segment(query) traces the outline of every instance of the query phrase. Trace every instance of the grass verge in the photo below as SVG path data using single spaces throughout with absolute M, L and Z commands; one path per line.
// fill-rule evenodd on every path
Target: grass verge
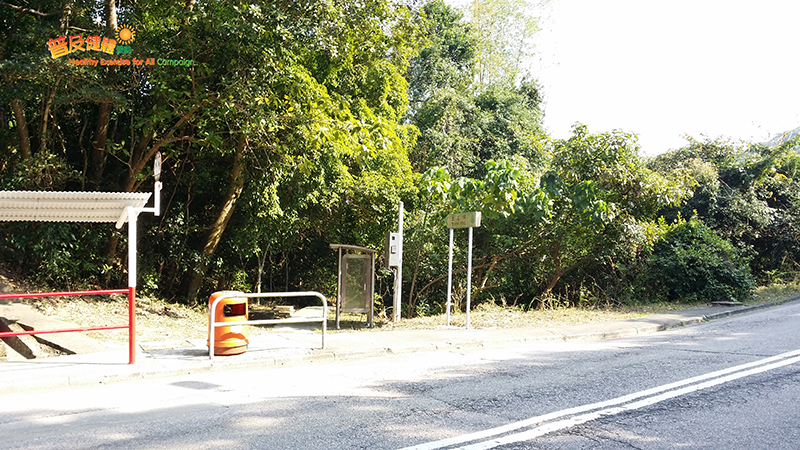
M 539 327 L 604 322 L 627 319 L 708 305 L 708 303 L 653 303 L 616 307 L 566 308 L 526 311 L 516 307 L 505 307 L 484 303 L 473 310 L 469 316 L 473 328 L 512 328 Z M 203 339 L 207 337 L 208 316 L 205 306 L 195 308 L 148 298 L 139 298 L 137 305 L 137 341 L 147 342 L 189 339 Z M 127 323 L 127 296 L 105 296 L 101 298 L 61 298 L 37 300 L 34 305 L 40 312 L 53 318 L 83 326 L 123 325 Z M 411 318 L 394 323 L 383 317 L 375 317 L 375 328 L 366 328 L 365 314 L 342 314 L 341 319 L 341 332 L 359 330 L 367 332 L 377 332 L 395 329 L 432 329 L 447 325 L 446 317 L 441 315 Z M 744 304 L 751 305 L 769 303 L 800 295 L 800 286 L 796 284 L 778 284 L 757 289 Z M 90 336 L 99 340 L 123 342 L 127 340 L 127 332 L 91 332 Z M 463 312 L 451 315 L 450 326 L 461 327 L 465 326 L 466 316 Z M 329 330 L 334 333 L 335 309 L 329 308 Z M 269 332 L 261 328 L 253 328 L 253 333 Z

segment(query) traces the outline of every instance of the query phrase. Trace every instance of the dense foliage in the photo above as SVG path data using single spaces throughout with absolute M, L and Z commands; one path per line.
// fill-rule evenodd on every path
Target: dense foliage
M 594 133 L 577 123 L 568 139 L 551 140 L 542 129 L 542 92 L 522 66 L 528 41 L 538 26 L 517 0 L 474 0 L 466 15 L 441 1 L 409 2 L 398 0 L 296 0 L 257 2 L 50 0 L 30 5 L 5 1 L 0 6 L 3 35 L 0 50 L 0 190 L 148 191 L 153 188 L 151 165 L 156 151 L 163 153 L 163 216 L 140 216 L 140 287 L 145 293 L 192 303 L 218 289 L 271 290 L 313 289 L 335 298 L 336 260 L 329 244 L 340 243 L 382 249 L 385 232 L 396 229 L 398 202 L 406 204 L 403 284 L 405 315 L 441 312 L 446 295 L 448 235 L 444 217 L 454 212 L 481 211 L 484 219 L 475 236 L 472 306 L 487 301 L 531 307 L 690 299 L 742 299 L 756 280 L 766 283 L 794 271 L 800 258 L 799 161 L 793 141 L 774 146 L 690 141 L 686 147 L 649 160 L 641 157 L 635 135 L 619 131 Z M 48 286 L 117 285 L 124 279 L 126 237 L 105 224 L 0 223 L 0 262 Z M 113 38 L 124 27 L 136 33 L 115 55 L 81 49 L 57 58 L 50 44 L 65 36 Z M 456 231 L 454 301 L 464 308 L 466 232 Z M 108 59 L 185 61 L 179 65 L 88 66 L 71 63 L 70 59 Z M 376 302 L 389 306 L 391 274 L 380 270 Z
M 656 244 L 647 262 L 646 270 L 642 275 L 647 279 L 641 284 L 659 298 L 668 301 L 696 301 L 700 300 L 713 301 L 742 301 L 755 286 L 743 250 L 735 247 L 710 228 L 697 220 L 688 221 L 684 221 L 670 228 Z

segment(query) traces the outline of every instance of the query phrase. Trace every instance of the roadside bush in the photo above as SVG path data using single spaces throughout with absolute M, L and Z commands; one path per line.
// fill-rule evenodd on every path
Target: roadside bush
M 644 278 L 644 292 L 649 292 L 653 300 L 680 301 L 729 301 L 744 300 L 755 285 L 744 250 L 736 248 L 712 229 L 695 219 L 679 222 L 656 243 L 648 260 Z
M 44 289 L 65 290 L 90 286 L 99 282 L 99 277 L 112 268 L 105 263 L 102 251 L 107 247 L 107 233 L 99 232 L 95 224 L 6 222 L 0 225 L 0 262 L 14 268 L 15 274 L 39 285 Z

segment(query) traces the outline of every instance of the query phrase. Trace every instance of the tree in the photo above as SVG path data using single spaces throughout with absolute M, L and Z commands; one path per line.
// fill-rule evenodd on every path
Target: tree
M 412 61 L 408 75 L 410 87 L 409 96 L 412 103 L 408 120 L 420 129 L 420 136 L 411 158 L 414 168 L 421 172 L 432 167 L 444 166 L 452 175 L 483 178 L 485 162 L 522 154 L 534 165 L 541 165 L 544 160 L 541 104 L 542 100 L 538 86 L 534 82 L 479 84 L 472 75 L 479 62 L 480 37 L 472 24 L 463 21 L 460 13 L 438 1 L 426 5 L 424 10 L 428 18 L 429 45 Z
M 476 58 L 476 37 L 470 26 L 463 21 L 463 14 L 440 0 L 425 3 L 423 9 L 426 19 L 424 23 L 427 38 L 426 45 L 410 63 L 406 76 L 409 83 L 409 95 L 410 107 L 405 121 L 418 127 L 421 134 L 416 147 L 410 157 L 415 170 L 422 173 L 430 167 L 443 166 L 453 173 L 466 173 L 466 168 L 478 164 L 474 154 L 474 140 L 461 129 L 468 126 L 475 114 L 473 76 Z
M 539 30 L 538 19 L 531 14 L 529 2 L 522 0 L 473 0 L 469 6 L 469 20 L 478 36 L 477 47 L 476 81 L 479 86 L 502 85 L 512 85 L 530 75 L 524 66 L 532 55 L 532 36 Z
M 666 208 L 664 214 L 668 217 L 696 217 L 739 248 L 751 251 L 750 263 L 753 274 L 762 281 L 767 282 L 782 271 L 793 271 L 798 255 L 797 210 L 795 200 L 799 186 L 795 180 L 798 157 L 795 151 L 796 139 L 771 147 L 760 144 L 737 144 L 725 141 L 698 141 L 690 139 L 686 147 L 658 156 L 650 164 L 659 171 L 688 170 L 697 183 L 694 196 L 679 208 Z
M 485 177 L 481 179 L 462 177 L 453 179 L 445 168 L 431 168 L 421 176 L 416 213 L 410 217 L 404 250 L 407 260 L 411 266 L 408 294 L 409 313 L 440 310 L 444 295 L 431 295 L 432 290 L 441 294 L 441 288 L 435 289 L 446 277 L 447 249 L 445 219 L 448 214 L 469 211 L 482 211 L 484 225 L 476 230 L 475 262 L 474 269 L 481 272 L 473 297 L 492 286 L 487 284 L 496 272 L 502 272 L 505 264 L 515 264 L 513 258 L 518 255 L 514 239 L 503 233 L 508 230 L 503 226 L 507 219 L 518 211 L 518 200 L 533 188 L 535 181 L 524 158 L 519 156 L 500 161 L 487 161 L 485 165 Z
M 425 47 L 421 49 L 418 55 L 411 60 L 406 76 L 409 81 L 409 99 L 411 106 L 409 113 L 412 115 L 438 92 L 444 90 L 460 92 L 470 95 L 474 78 L 474 73 L 477 54 L 477 37 L 471 26 L 463 20 L 463 13 L 449 6 L 442 0 L 431 0 L 423 5 L 422 12 L 426 19 L 423 25 L 427 38 Z
M 531 194 L 529 202 L 536 206 L 525 208 L 540 217 L 529 217 L 522 229 L 529 237 L 536 250 L 533 255 L 544 267 L 539 294 L 543 298 L 550 296 L 564 276 L 594 264 L 604 266 L 607 271 L 618 263 L 631 260 L 650 249 L 658 235 L 655 223 L 663 206 L 677 204 L 690 193 L 690 182 L 679 172 L 668 178 L 647 169 L 638 155 L 639 148 L 634 136 L 618 131 L 590 135 L 586 126 L 578 124 L 573 129 L 573 137 L 555 142 L 549 171 L 542 177 L 540 189 Z M 544 214 L 540 205 L 547 205 Z
M 150 286 L 162 288 L 164 295 L 192 298 L 228 276 L 205 282 L 205 274 L 227 264 L 226 259 L 241 262 L 230 250 L 241 239 L 229 233 L 229 225 L 262 218 L 271 228 L 258 227 L 264 234 L 288 224 L 301 234 L 298 241 L 290 239 L 280 249 L 340 230 L 370 243 L 381 240 L 384 221 L 374 217 L 413 189 L 407 155 L 417 136 L 414 127 L 398 123 L 407 108 L 407 84 L 402 77 L 420 39 L 414 11 L 393 0 L 330 2 L 318 0 L 284 1 L 255 4 L 240 2 L 171 2 L 152 0 L 123 5 L 107 1 L 50 2 L 52 9 L 40 11 L 7 3 L 0 4 L 0 19 L 8 26 L 3 43 L 3 87 L 0 91 L 3 118 L 19 118 L 0 130 L 4 152 L 0 157 L 4 185 L 13 189 L 44 182 L 58 189 L 137 190 L 150 183 L 149 164 L 157 150 L 164 154 L 165 212 L 151 230 L 145 218 L 142 227 L 154 256 L 140 267 Z M 45 42 L 79 32 L 107 37 L 116 22 L 136 28 L 132 57 L 192 61 L 180 66 L 81 67 L 50 55 Z M 108 240 L 108 261 L 113 264 L 121 236 L 114 234 Z M 32 177 L 33 161 L 48 161 L 47 169 Z M 275 197 L 258 197 L 272 188 L 282 209 L 275 208 Z M 248 252 L 263 254 L 263 250 L 249 246 Z
M 241 19 L 251 24 L 264 24 L 251 32 L 249 49 L 241 52 L 225 86 L 219 86 L 228 112 L 221 125 L 232 127 L 227 135 L 243 138 L 233 158 L 236 162 L 241 147 L 249 147 L 253 165 L 262 170 L 232 174 L 230 188 L 207 235 L 187 288 L 190 300 L 196 296 L 209 259 L 214 253 L 246 182 L 243 176 L 277 178 L 289 184 L 284 188 L 288 198 L 281 206 L 298 208 L 290 217 L 308 212 L 319 221 L 309 226 L 318 230 L 331 223 L 342 201 L 355 207 L 361 202 L 381 202 L 398 195 L 408 183 L 396 183 L 387 191 L 387 170 L 394 177 L 411 177 L 406 155 L 408 146 L 413 144 L 414 132 L 397 122 L 407 106 L 406 85 L 400 74 L 405 68 L 416 38 L 410 14 L 392 2 L 381 1 L 333 4 L 313 1 L 302 3 L 291 2 L 263 7 L 255 12 L 251 6 Z M 238 10 L 220 6 L 231 18 L 230 31 L 215 27 L 218 40 L 231 36 L 236 26 Z M 271 55 L 271 59 L 254 73 L 262 54 Z M 273 29 L 285 30 L 284 36 L 274 36 Z M 209 29 L 199 24 L 198 36 Z M 374 231 L 366 240 L 376 241 Z M 380 23 L 393 23 L 392 27 L 381 27 Z M 249 205 L 258 208 L 263 202 L 254 202 Z M 227 134 L 220 134 L 221 142 L 225 142 Z M 361 191 L 361 195 L 352 195 L 351 191 Z M 226 58 L 223 52 L 213 57 Z

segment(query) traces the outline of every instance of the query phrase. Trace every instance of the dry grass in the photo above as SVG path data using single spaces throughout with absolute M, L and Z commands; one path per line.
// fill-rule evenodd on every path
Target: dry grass
M 800 284 L 796 283 L 778 283 L 765 287 L 758 287 L 747 304 L 763 304 L 782 300 L 800 295 Z
M 685 309 L 708 306 L 708 302 L 684 303 L 670 303 L 662 302 L 618 307 L 572 308 L 561 308 L 527 311 L 514 307 L 503 307 L 487 303 L 482 303 L 470 313 L 470 325 L 476 328 L 511 328 L 540 327 L 615 321 Z M 445 315 L 437 315 L 404 319 L 397 323 L 393 323 L 383 318 L 376 318 L 376 327 L 372 330 L 399 329 L 431 329 L 448 325 Z M 796 284 L 784 284 L 758 288 L 744 304 L 753 305 L 768 303 L 800 295 L 800 287 Z M 350 331 L 364 329 L 365 315 L 355 314 L 342 316 L 342 329 Z M 466 316 L 463 312 L 451 315 L 450 326 L 465 327 Z
M 207 338 L 208 316 L 205 311 L 145 298 L 138 298 L 136 315 L 137 329 L 137 341 L 148 342 L 182 339 Z M 128 321 L 128 296 L 116 295 L 106 299 L 74 297 L 49 298 L 36 301 L 34 305 L 39 312 L 56 319 L 86 327 L 93 327 L 127 325 Z M 87 332 L 87 336 L 100 340 L 115 342 L 126 342 L 128 338 L 127 330 Z
M 515 307 L 502 307 L 485 303 L 472 310 L 470 317 L 471 325 L 476 328 L 506 328 L 539 327 L 603 322 L 625 319 L 708 305 L 704 303 L 659 303 L 610 308 L 561 308 L 531 311 L 524 311 Z M 139 298 L 137 304 L 137 339 L 141 342 L 150 342 L 183 339 L 198 339 L 207 337 L 208 317 L 206 307 L 193 308 L 147 298 Z M 33 302 L 39 311 L 56 319 L 87 327 L 123 325 L 127 324 L 127 297 L 123 295 L 85 298 L 74 297 L 41 299 Z M 361 314 L 343 314 L 341 318 L 342 331 L 362 330 L 369 332 L 396 329 L 432 329 L 446 325 L 446 317 L 442 315 L 404 319 L 395 324 L 379 316 L 375 320 L 376 326 L 371 329 L 365 327 L 365 316 Z M 768 303 L 800 295 L 800 286 L 796 284 L 782 284 L 758 289 L 745 303 L 749 305 Z M 89 336 L 106 341 L 122 342 L 127 340 L 127 334 L 125 330 L 110 332 L 89 332 Z M 451 316 L 450 325 L 464 327 L 466 316 L 462 312 Z M 335 314 L 331 307 L 329 324 L 334 324 Z M 250 332 L 259 333 L 268 331 L 254 327 Z M 328 327 L 331 332 L 337 332 L 332 325 Z

